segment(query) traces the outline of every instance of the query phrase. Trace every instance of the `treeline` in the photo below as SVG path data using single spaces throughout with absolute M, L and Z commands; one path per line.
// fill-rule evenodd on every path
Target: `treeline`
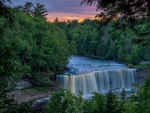
M 72 53 L 65 34 L 64 31 L 59 28 L 55 25 L 49 22 L 47 22 L 45 17 L 46 13 L 44 6 L 37 3 L 33 10 L 29 10 L 34 6 L 31 2 L 27 2 L 24 6 L 18 6 L 10 10 L 13 12 L 13 21 L 10 26 L 5 27 L 8 20 L 7 18 L 3 17 L 0 18 L 0 26 L 4 32 L 1 36 L 0 42 L 2 47 L 9 47 L 8 54 L 11 50 L 11 55 L 4 53 L 1 58 L 4 57 L 3 63 L 0 67 L 1 71 L 1 75 L 7 75 L 6 71 L 9 71 L 9 67 L 6 68 L 5 68 L 8 61 L 11 62 L 12 67 L 14 68 L 16 73 L 14 74 L 18 75 L 20 75 L 15 78 L 20 78 L 24 76 L 27 76 L 33 78 L 37 84 L 42 85 L 46 85 L 50 84 L 50 82 L 49 77 L 64 69 L 64 66 L 68 63 L 68 59 Z M 9 63 L 8 63 L 8 67 L 11 64 Z
M 35 5 L 31 2 L 27 2 L 22 6 L 20 6 L 20 5 L 16 7 L 14 7 L 14 9 L 19 11 L 22 12 L 26 13 L 28 15 L 36 17 L 45 18 L 46 20 L 46 17 L 44 16 L 48 15 L 47 11 L 44 5 L 45 4 L 36 3 L 36 5 Z
M 102 59 L 117 60 L 124 62 L 130 63 L 135 65 L 139 64 L 140 61 L 145 60 L 150 60 L 150 46 L 145 43 L 146 41 L 149 42 L 145 39 L 149 36 L 147 35 L 146 34 L 147 28 L 148 26 L 147 19 L 144 19 L 138 20 L 136 24 L 134 25 L 128 23 L 123 20 L 119 20 L 120 23 L 117 23 L 114 21 L 109 22 L 107 25 L 103 25 L 101 21 L 95 20 L 86 19 L 82 22 L 79 23 L 78 20 L 74 20 L 65 22 L 61 22 L 56 18 L 54 22 L 55 23 L 60 27 L 60 28 L 65 30 L 69 41 L 72 46 L 74 43 L 74 48 L 76 48 L 76 54 L 79 54 L 87 56 L 94 57 Z M 144 41 L 138 41 L 141 37 Z

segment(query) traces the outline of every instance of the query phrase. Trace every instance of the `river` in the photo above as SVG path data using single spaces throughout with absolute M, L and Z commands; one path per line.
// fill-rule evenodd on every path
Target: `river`
M 79 90 L 80 91 L 83 93 L 83 97 L 87 98 L 91 97 L 93 91 L 94 93 L 95 91 L 104 93 L 111 89 L 111 90 L 118 89 L 121 91 L 123 89 L 124 89 L 129 92 L 134 87 L 130 84 L 136 82 L 136 69 L 131 69 L 126 66 L 126 65 L 119 63 L 115 61 L 105 60 L 94 59 L 86 57 L 80 56 L 73 56 L 69 59 L 69 63 L 67 64 L 67 68 L 68 68 L 65 72 L 65 73 L 59 76 L 60 80 L 61 86 L 69 90 L 73 93 L 77 95 Z
M 127 69 L 128 67 L 123 64 L 119 63 L 115 61 L 108 60 L 104 60 L 94 59 L 82 56 L 76 55 L 72 56 L 69 60 L 69 63 L 67 65 L 68 70 L 64 71 L 67 72 L 64 74 L 76 74 L 74 75 L 79 74 L 81 74 L 95 71 L 106 70 L 110 70 L 123 69 Z
M 59 79 L 61 86 L 69 90 L 73 93 L 77 95 L 79 90 L 80 91 L 83 92 L 83 98 L 91 98 L 92 94 L 92 92 L 96 91 L 105 93 L 106 92 L 111 89 L 113 90 L 117 88 L 118 89 L 122 90 L 123 88 L 127 91 L 129 92 L 132 87 L 131 83 L 134 82 L 136 82 L 136 76 L 135 78 L 136 73 L 136 69 L 131 69 L 129 68 L 125 65 L 115 61 L 108 60 L 104 60 L 94 59 L 82 56 L 77 55 L 73 55 L 69 60 L 69 62 L 66 66 L 67 68 L 62 75 L 58 75 L 57 78 Z M 48 98 L 44 98 L 46 99 L 37 100 L 38 105 L 44 101 L 50 99 Z M 111 85 L 110 83 L 111 80 Z

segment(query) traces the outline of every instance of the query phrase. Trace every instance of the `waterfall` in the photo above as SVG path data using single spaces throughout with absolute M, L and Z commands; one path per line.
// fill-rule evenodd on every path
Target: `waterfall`
M 135 76 L 136 74 L 136 69 L 125 69 L 123 70 L 108 70 L 96 71 L 89 73 L 82 74 L 76 75 L 62 75 L 60 78 L 62 87 L 63 87 L 70 90 L 72 93 L 77 94 L 78 94 L 78 91 L 81 91 L 83 94 L 84 95 L 90 94 L 95 91 L 107 92 L 111 88 L 112 90 L 117 88 L 122 89 L 124 89 L 123 88 L 128 90 L 132 88 L 132 87 L 131 83 L 136 82 Z

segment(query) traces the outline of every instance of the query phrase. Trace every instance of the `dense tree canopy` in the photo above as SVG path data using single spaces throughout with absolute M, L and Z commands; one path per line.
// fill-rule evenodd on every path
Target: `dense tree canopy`
M 118 17 L 122 17 L 123 18 L 132 21 L 130 22 L 134 22 L 137 19 L 143 17 L 148 16 L 149 9 L 148 11 L 148 9 L 150 5 L 149 2 L 149 0 L 112 0 L 114 1 L 106 0 L 84 0 L 80 3 L 85 3 L 90 5 L 95 4 L 97 4 L 97 10 L 101 11 L 99 12 L 101 13 L 96 16 L 98 17 L 105 21 L 109 21 Z
M 44 81 L 44 83 L 49 84 L 50 82 L 48 78 L 49 78 L 49 76 L 54 74 L 61 70 L 63 70 L 64 67 L 68 61 L 68 59 L 72 53 L 68 43 L 67 38 L 63 30 L 59 29 L 57 26 L 50 23 L 46 21 L 45 17 L 47 12 L 43 5 L 37 3 L 33 10 L 33 3 L 29 2 L 28 2 L 23 6 L 19 6 L 19 12 L 11 12 L 14 10 L 10 8 L 9 8 L 5 5 L 5 1 L 1 1 L 2 5 L 1 8 L 4 9 L 1 15 L 0 22 L 0 30 L 4 33 L 0 35 L 0 58 L 1 56 L 0 63 L 0 74 L 1 76 L 5 76 L 14 74 L 19 76 L 19 78 L 23 76 L 29 76 L 33 78 L 37 81 L 38 84 L 43 83 L 42 81 Z M 12 23 L 11 21 L 7 22 L 10 16 L 11 19 L 13 16 L 14 20 Z M 8 11 L 12 13 L 6 13 L 8 12 Z M 36 12 L 34 16 L 32 15 Z M 11 27 L 8 26 L 11 24 Z M 45 81 L 46 79 L 47 83 Z
M 24 13 L 19 12 L 14 14 L 15 18 L 16 18 L 14 23 L 11 28 L 7 28 L 4 36 L 3 37 L 2 43 L 5 47 L 13 42 L 16 44 L 13 47 L 14 55 L 15 55 L 14 59 L 18 64 L 18 72 L 19 70 L 21 75 L 26 75 L 30 76 L 35 77 L 34 75 L 41 77 L 41 82 L 43 77 L 47 75 L 52 75 L 58 71 L 63 69 L 68 60 L 68 58 L 71 54 L 67 40 L 67 38 L 63 31 L 54 25 L 48 22 L 44 19 L 39 17 L 31 17 Z
M 12 80 L 8 78 L 14 78 L 16 73 L 16 69 L 18 65 L 14 59 L 14 52 L 13 50 L 14 42 L 10 42 L 9 44 L 5 45 L 4 42 L 4 38 L 7 27 L 8 28 L 13 24 L 14 16 L 12 12 L 12 9 L 7 7 L 5 4 L 6 1 L 4 0 L 1 0 L 0 3 L 0 37 L 0 113 L 7 113 L 24 112 L 33 112 L 30 106 L 26 105 L 18 105 L 15 101 L 11 96 L 7 94 L 8 90 L 8 83 L 12 82 L 10 81 Z M 11 1 L 7 0 L 9 2 Z
M 124 22 L 124 26 L 126 26 L 126 30 L 125 28 L 123 32 L 122 29 L 116 29 L 116 27 L 114 27 L 115 21 L 112 21 L 108 23 L 108 25 L 103 26 L 102 25 L 100 29 L 97 29 L 99 20 L 91 20 L 85 19 L 84 21 L 80 23 L 75 20 L 71 21 L 64 22 L 60 22 L 54 23 L 58 26 L 66 31 L 67 37 L 70 44 L 75 48 L 76 48 L 76 54 L 79 54 L 87 56 L 99 58 L 104 59 L 118 60 L 123 62 L 127 62 L 135 65 L 139 64 L 140 61 L 149 59 L 149 50 L 149 46 L 142 46 L 147 44 L 150 43 L 146 40 L 139 44 L 133 43 L 132 42 L 142 36 L 143 39 L 147 38 L 147 35 L 143 35 L 139 36 L 139 34 L 142 34 L 147 28 L 147 22 L 144 21 L 147 19 L 141 19 L 137 21 L 141 21 L 143 22 L 134 26 L 134 30 L 130 28 L 130 26 L 126 21 L 122 19 L 120 21 Z
M 144 19 L 145 17 L 145 22 L 147 22 L 146 27 L 145 25 L 146 30 L 144 32 L 140 32 L 140 34 L 137 32 L 135 32 L 137 36 L 139 37 L 132 41 L 134 41 L 134 43 L 142 43 L 144 47 L 145 46 L 148 46 L 148 44 L 150 41 L 149 35 L 150 33 L 150 1 L 148 0 L 115 0 L 111 1 L 107 0 L 84 0 L 80 3 L 82 4 L 85 3 L 89 5 L 96 4 L 97 4 L 97 9 L 100 13 L 96 15 L 100 20 L 100 28 L 102 24 L 103 25 L 108 24 L 110 21 L 115 20 L 114 26 L 115 28 L 114 30 L 118 29 L 122 29 L 123 31 L 128 28 L 126 27 L 124 22 L 122 21 L 128 22 L 128 27 L 129 27 L 136 31 L 137 29 L 136 30 L 135 26 L 141 24 L 142 21 L 138 21 L 142 18 Z

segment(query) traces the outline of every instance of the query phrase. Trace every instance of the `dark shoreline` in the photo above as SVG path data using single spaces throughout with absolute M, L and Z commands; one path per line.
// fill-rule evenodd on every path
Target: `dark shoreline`
M 140 88 L 143 84 L 144 82 L 144 81 L 148 74 L 148 69 L 139 69 L 141 68 L 137 69 L 136 74 L 137 78 L 137 82 Z

